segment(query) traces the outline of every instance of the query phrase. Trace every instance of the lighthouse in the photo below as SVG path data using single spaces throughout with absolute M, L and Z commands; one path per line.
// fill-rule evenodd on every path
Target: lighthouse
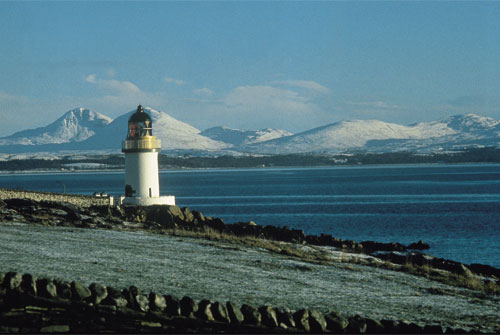
M 159 184 L 158 161 L 158 154 L 161 148 L 161 142 L 153 136 L 152 121 L 148 113 L 146 113 L 140 104 L 135 112 L 129 119 L 126 139 L 122 143 L 122 151 L 125 155 L 125 196 L 121 198 L 121 203 L 126 204 L 131 204 L 144 206 L 161 204 L 164 205 L 175 205 L 175 196 L 160 196 Z

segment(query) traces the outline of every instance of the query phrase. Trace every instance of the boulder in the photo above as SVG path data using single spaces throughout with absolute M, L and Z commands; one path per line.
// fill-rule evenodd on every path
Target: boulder
M 244 319 L 243 323 L 248 324 L 255 325 L 259 325 L 261 322 L 261 316 L 257 309 L 252 306 L 246 304 L 242 304 L 241 311 L 244 317 Z
M 215 320 L 211 310 L 211 301 L 206 299 L 204 299 L 199 302 L 198 306 L 198 310 L 196 314 L 197 317 L 205 321 L 213 321 Z
M 367 328 L 366 332 L 370 334 L 382 334 L 386 333 L 385 327 L 384 326 L 380 321 L 371 319 L 366 319 Z
M 349 318 L 349 323 L 347 327 L 346 328 L 346 332 L 350 334 L 362 334 L 366 333 L 367 328 L 367 324 L 366 319 L 358 315 Z
M 311 332 L 316 333 L 321 333 L 326 331 L 327 327 L 327 323 L 323 314 L 320 311 L 313 309 L 309 311 L 309 319 L 308 319 Z
M 424 325 L 423 332 L 425 334 L 443 334 L 444 332 L 442 327 L 438 325 L 426 325 L 425 327 Z
M 101 284 L 92 283 L 89 287 L 89 288 L 91 292 L 91 300 L 95 305 L 99 304 L 106 298 L 108 294 L 106 286 L 105 286 Z
M 423 332 L 423 327 L 420 326 L 414 323 L 406 321 L 407 320 L 403 320 L 399 322 L 398 327 L 398 331 L 402 333 L 409 334 L 422 334 Z
M 191 297 L 185 296 L 180 300 L 179 304 L 181 312 L 181 316 L 182 315 L 186 317 L 194 317 L 194 315 L 198 310 L 198 306 L 194 300 Z
M 45 278 L 40 278 L 42 279 L 38 279 L 36 283 L 37 287 L 37 294 L 42 297 L 49 298 L 56 298 L 58 297 L 57 288 L 55 284 L 52 280 Z
M 140 306 L 137 306 L 137 302 L 135 298 L 136 296 L 140 294 L 138 288 L 132 285 L 127 289 L 123 289 L 122 291 L 122 295 L 128 302 L 127 307 L 129 308 L 138 310 Z
M 70 285 L 71 285 L 71 296 L 73 300 L 82 301 L 87 299 L 91 297 L 91 293 L 90 289 L 86 287 L 82 284 L 78 282 L 73 281 Z
M 135 305 L 137 310 L 144 312 L 148 312 L 149 310 L 149 299 L 145 296 L 142 294 L 138 294 L 134 297 L 135 299 Z
M 215 320 L 220 322 L 229 323 L 230 319 L 228 315 L 228 312 L 225 306 L 219 302 L 214 302 L 216 303 L 211 304 L 211 311 L 213 316 Z
M 167 227 L 173 224 L 180 224 L 184 223 L 185 218 L 183 213 L 180 208 L 176 206 L 166 205 L 155 205 L 151 206 L 146 206 L 146 218 L 148 221 L 152 221 L 157 223 L 165 227 Z
M 149 297 L 150 309 L 153 311 L 160 311 L 160 312 L 165 310 L 167 305 L 165 297 L 161 295 L 159 295 L 153 292 L 150 292 Z
M 293 315 L 290 310 L 291 309 L 280 307 L 275 309 L 278 320 L 278 323 L 281 327 L 286 328 L 294 328 L 296 327 Z M 282 326 L 284 325 L 285 327 Z
M 309 318 L 309 311 L 305 309 L 300 309 L 293 314 L 296 327 L 305 331 L 308 332 L 310 331 Z
M 11 291 L 12 291 L 20 289 L 20 286 L 22 282 L 22 274 L 14 272 L 8 272 L 5 276 L 3 280 L 2 285 L 6 290 Z M 9 199 L 8 199 L 6 200 L 11 200 Z
M 72 296 L 71 284 L 68 282 L 56 279 L 55 281 L 54 279 L 54 283 L 57 289 L 57 296 L 60 298 L 70 300 Z
M 199 223 L 204 223 L 205 219 L 204 215 L 200 212 L 196 210 L 193 210 L 192 213 L 194 217 L 195 220 Z
M 381 323 L 384 327 L 384 332 L 386 333 L 390 333 L 394 334 L 401 333 L 397 330 L 399 330 L 398 324 L 396 321 L 388 319 L 384 319 L 380 321 Z
M 35 296 L 37 293 L 37 289 L 36 278 L 30 274 L 24 274 L 22 277 L 21 288 L 23 292 Z
M 337 333 L 343 333 L 344 331 L 347 327 L 349 323 L 348 319 L 345 318 L 339 315 L 335 312 L 331 312 L 325 316 L 325 319 L 327 323 L 327 329 L 332 332 Z
M 180 302 L 178 298 L 174 296 L 170 295 L 167 295 L 166 297 L 165 295 L 165 299 L 167 306 L 165 310 L 166 313 L 171 316 L 177 316 L 181 315 Z
M 184 216 L 184 221 L 188 223 L 193 223 L 195 219 L 195 217 L 194 215 L 188 207 L 183 207 L 181 210 Z
M 127 306 L 128 302 L 122 295 L 122 292 L 112 287 L 107 287 L 107 296 L 102 302 L 101 300 L 101 305 L 104 305 L 115 306 L 118 308 Z
M 276 312 L 271 306 L 261 306 L 258 310 L 261 315 L 262 324 L 269 327 L 278 327 L 279 324 Z
M 218 218 L 210 218 L 210 220 L 207 216 L 205 221 L 208 226 L 219 231 L 221 231 L 223 230 L 225 226 L 225 222 L 222 219 Z
M 430 249 L 430 245 L 426 243 L 425 243 L 421 240 L 417 241 L 419 242 L 409 244 L 407 247 L 407 249 L 418 250 L 425 250 Z
M 19 211 L 35 212 L 34 211 L 39 207 L 37 202 L 33 200 L 25 198 L 12 198 L 10 199 L 4 199 L 4 201 L 7 206 L 7 208 L 15 209 Z
M 472 263 L 469 267 L 470 267 L 471 271 L 484 276 L 493 276 L 497 278 L 500 278 L 500 269 L 487 265 L 480 264 L 476 263 Z
M 226 303 L 226 307 L 231 323 L 235 324 L 239 324 L 243 323 L 244 319 L 244 316 L 239 307 L 228 301 Z

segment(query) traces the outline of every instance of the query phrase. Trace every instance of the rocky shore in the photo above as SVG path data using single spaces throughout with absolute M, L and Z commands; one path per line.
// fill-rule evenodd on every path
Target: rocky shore
M 324 312 L 306 308 L 291 310 L 267 306 L 253 307 L 248 304 L 237 306 L 231 302 L 217 303 L 204 298 L 198 301 L 187 296 L 181 298 L 153 293 L 143 294 L 134 286 L 119 290 L 98 284 L 85 287 L 76 282 L 64 283 L 48 278 L 36 279 L 32 275 L 9 272 L 1 276 L 0 304 L 2 332 L 121 332 L 266 332 L 289 332 L 408 333 L 421 332 L 436 333 L 468 331 L 473 332 L 500 332 L 499 323 L 489 322 L 485 329 L 477 319 L 477 328 L 462 329 L 438 324 L 419 324 L 402 320 L 375 319 L 358 315 L 342 316 L 335 312 Z M 487 265 L 474 264 L 468 265 L 423 254 L 417 250 L 425 250 L 429 246 L 420 241 L 408 246 L 397 243 L 359 242 L 339 239 L 325 234 L 316 236 L 285 227 L 260 226 L 250 222 L 228 224 L 217 218 L 206 217 L 200 212 L 174 206 L 153 206 L 141 208 L 133 206 L 113 207 L 102 205 L 79 206 L 61 201 L 10 198 L 0 201 L 0 222 L 22 222 L 39 225 L 131 231 L 147 231 L 159 234 L 200 237 L 261 248 L 280 255 L 319 264 L 327 264 L 333 260 L 324 250 L 335 250 L 350 256 L 341 258 L 343 262 L 413 274 L 451 285 L 475 290 L 479 297 L 498 299 L 500 271 Z

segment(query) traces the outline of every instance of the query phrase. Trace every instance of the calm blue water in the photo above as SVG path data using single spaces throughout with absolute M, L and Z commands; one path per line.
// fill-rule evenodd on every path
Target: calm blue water
M 199 210 L 206 215 L 221 217 L 227 222 L 246 221 L 253 220 L 259 224 L 284 225 L 303 230 L 310 234 L 329 233 L 337 237 L 359 241 L 368 240 L 408 243 L 415 242 L 421 239 L 431 245 L 430 254 L 467 263 L 481 263 L 500 267 L 500 175 L 500 164 L 483 165 L 364 166 L 360 167 L 214 170 L 188 170 L 160 172 L 161 194 L 175 194 L 179 206 L 185 206 Z M 62 173 L 54 174 L 0 175 L 0 187 L 62 192 L 65 185 L 67 193 L 91 194 L 95 191 L 104 191 L 116 195 L 122 194 L 124 173 Z

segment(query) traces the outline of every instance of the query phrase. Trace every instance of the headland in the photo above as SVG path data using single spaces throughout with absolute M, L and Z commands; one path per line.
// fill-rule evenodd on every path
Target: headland
M 235 300 L 222 301 L 224 294 L 213 293 L 229 288 L 208 283 L 219 288 L 203 297 L 201 291 L 191 291 L 188 283 L 183 290 L 153 292 L 154 286 L 146 281 L 127 287 L 114 288 L 110 279 L 96 273 L 94 283 L 80 283 L 78 279 L 56 273 L 51 276 L 47 268 L 33 269 L 27 274 L 20 264 L 10 269 L 8 262 L 3 262 L 0 297 L 3 332 L 188 332 L 266 332 L 307 332 L 390 333 L 499 332 L 499 270 L 486 265 L 461 263 L 434 257 L 422 253 L 428 246 L 420 241 L 408 246 L 397 243 L 359 242 L 339 239 L 326 234 L 316 236 L 285 227 L 259 226 L 252 222 L 225 223 L 222 219 L 207 217 L 198 211 L 174 206 L 124 207 L 109 206 L 104 198 L 9 190 L 1 190 L 0 219 L 4 226 L 15 222 L 37 227 L 38 231 L 54 229 L 120 231 L 129 234 L 145 233 L 155 235 L 155 245 L 163 242 L 177 247 L 169 248 L 169 257 L 178 257 L 175 252 L 183 253 L 179 242 L 203 246 L 189 249 L 193 260 L 212 248 L 216 263 L 225 262 L 235 269 L 244 260 L 251 261 L 256 270 L 268 275 L 269 293 L 261 284 L 248 287 L 247 278 L 240 274 L 241 286 L 232 288 L 245 294 L 233 296 Z M 278 268 L 282 283 L 299 278 L 304 281 L 291 295 L 301 296 L 300 301 L 274 293 L 274 300 L 269 300 L 275 289 L 271 283 Z M 222 282 L 230 279 L 212 264 L 205 274 L 191 273 L 186 283 L 212 272 Z M 304 297 L 303 292 L 314 292 L 325 301 Z M 190 266 L 186 258 L 180 266 Z M 182 296 L 175 296 L 171 291 L 182 292 Z M 109 243 L 108 249 L 111 254 L 114 248 Z

